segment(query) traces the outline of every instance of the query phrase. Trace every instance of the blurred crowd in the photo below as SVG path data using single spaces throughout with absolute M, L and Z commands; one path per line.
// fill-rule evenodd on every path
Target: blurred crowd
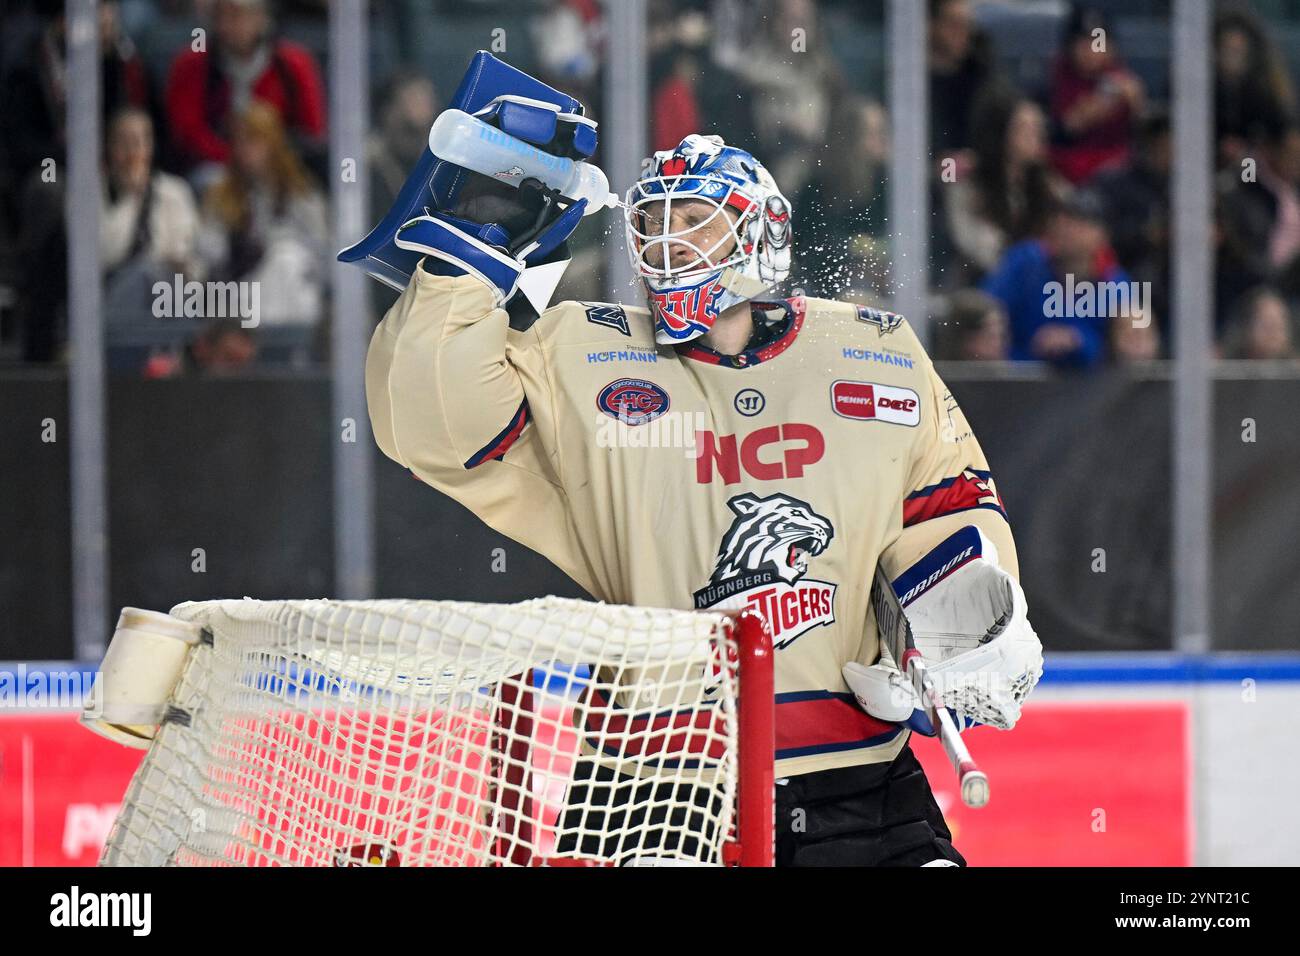
M 935 287 L 947 291 L 940 352 L 949 358 L 987 358 L 996 327 L 1004 328 L 996 352 L 1016 360 L 1039 360 L 1077 368 L 1168 356 L 1178 323 L 1170 321 L 1172 132 L 1167 103 L 1156 98 L 1126 61 L 1112 22 L 1113 11 L 1075 2 L 1062 21 L 1046 88 L 1036 96 L 1021 88 L 998 66 L 996 34 L 980 30 L 968 0 L 930 0 L 929 9 L 932 158 L 941 166 L 933 181 Z M 1300 254 L 1300 219 L 1292 216 L 1300 170 L 1289 144 L 1298 143 L 1291 73 L 1256 15 L 1245 5 L 1219 3 L 1214 24 L 1214 145 L 1217 174 L 1213 240 L 1216 270 L 1216 351 L 1221 358 L 1291 360 L 1297 358 L 1292 311 L 1299 288 L 1291 277 Z M 1057 290 L 1119 283 L 1133 293 L 1092 307 L 1076 296 L 1074 315 L 1062 314 Z
M 311 50 L 277 35 L 267 0 L 221 0 L 196 4 L 108 2 L 99 5 L 103 151 L 99 238 L 106 336 L 113 365 L 160 376 L 192 367 L 218 371 L 245 367 L 258 355 L 260 332 L 251 328 L 252 312 L 235 309 L 215 316 L 198 297 L 186 308 L 187 283 L 257 283 L 257 328 L 299 330 L 280 339 L 307 351 L 320 324 L 329 256 L 326 196 L 322 186 L 326 136 L 326 100 L 321 67 Z M 69 231 L 78 227 L 75 209 L 65 219 L 67 142 L 64 117 L 68 99 L 67 22 L 59 4 L 10 4 L 0 67 L 0 281 L 11 293 L 5 330 L 28 362 L 57 361 L 66 346 L 66 247 Z M 184 41 L 165 46 L 157 42 L 168 20 L 182 26 Z M 159 283 L 178 291 L 176 303 L 160 309 Z
M 981 26 L 981 7 L 1003 15 L 1003 37 L 1027 5 L 928 0 L 929 179 L 933 350 L 943 360 L 1038 360 L 1062 367 L 1085 368 L 1168 357 L 1176 325 L 1170 321 L 1170 188 L 1173 155 L 1169 109 L 1127 61 L 1114 23 L 1131 3 L 1060 3 L 1042 83 L 1028 89 L 999 48 L 999 30 Z M 833 35 L 846 23 L 842 3 L 801 0 L 662 2 L 652 4 L 652 145 L 664 149 L 693 127 L 706 127 L 750 144 L 794 203 L 798 284 L 810 293 L 888 305 L 891 289 L 887 202 L 890 125 L 877 77 L 867 77 Z M 1217 353 L 1222 358 L 1294 360 L 1297 356 L 1293 314 L 1300 288 L 1300 145 L 1291 72 L 1260 18 L 1245 4 L 1219 2 L 1214 25 L 1216 331 Z
M 327 0 L 105 0 L 100 6 L 104 188 L 98 232 L 111 367 L 153 375 L 236 370 L 257 361 L 322 359 L 330 264 L 325 61 L 328 55 Z M 930 156 L 917 158 L 929 180 L 933 350 L 942 359 L 1043 361 L 1078 368 L 1167 357 L 1177 325 L 1170 315 L 1170 185 L 1173 154 L 1167 97 L 1127 61 L 1115 25 L 1122 3 L 1062 4 L 1054 10 L 1044 82 L 1026 85 L 983 13 L 1016 4 L 927 0 Z M 713 131 L 759 155 L 793 203 L 798 258 L 791 285 L 807 293 L 888 305 L 891 290 L 888 205 L 890 121 L 882 96 L 884 54 L 837 27 L 856 17 L 880 44 L 884 4 L 821 0 L 648 0 L 650 147 L 667 149 L 691 131 Z M 1221 358 L 1290 360 L 1297 356 L 1293 316 L 1300 290 L 1300 142 L 1292 70 L 1249 5 L 1219 2 L 1214 29 L 1216 332 Z M 66 352 L 66 244 L 77 217 L 65 220 L 66 23 L 58 4 L 10 0 L 0 50 L 0 355 L 32 362 L 59 361 Z M 597 0 L 370 0 L 381 63 L 372 70 L 372 131 L 367 147 L 371 216 L 386 210 L 423 147 L 429 126 L 473 48 L 490 46 L 493 17 L 527 37 L 526 56 L 502 55 L 583 100 L 600 119 L 605 6 Z M 156 289 L 188 283 L 257 283 L 259 324 L 181 307 L 161 317 Z M 576 286 L 599 298 L 602 234 L 578 250 Z M 474 23 L 463 39 L 442 29 L 461 20 Z

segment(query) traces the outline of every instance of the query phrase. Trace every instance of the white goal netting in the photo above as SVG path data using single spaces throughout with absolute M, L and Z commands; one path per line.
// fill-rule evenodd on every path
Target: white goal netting
M 131 784 L 101 860 L 105 865 L 318 865 L 331 866 L 530 865 L 585 861 L 614 863 L 728 863 L 735 833 L 739 772 L 737 625 L 725 615 L 622 607 L 546 597 L 514 605 L 408 601 L 217 601 L 179 605 L 171 616 L 203 626 L 203 639 L 190 650 L 155 738 Z

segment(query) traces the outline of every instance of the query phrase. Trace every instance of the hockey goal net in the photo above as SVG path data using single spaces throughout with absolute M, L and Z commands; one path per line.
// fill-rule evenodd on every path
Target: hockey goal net
M 179 605 L 168 616 L 126 609 L 103 669 L 107 700 L 146 651 L 122 649 L 131 633 L 158 627 L 128 616 L 145 615 L 188 629 L 173 682 L 147 732 L 149 752 L 132 780 L 100 861 L 106 865 L 309 865 L 342 866 L 771 864 L 772 850 L 772 682 L 770 641 L 758 616 L 633 608 L 547 597 L 511 606 L 437 601 L 214 601 Z

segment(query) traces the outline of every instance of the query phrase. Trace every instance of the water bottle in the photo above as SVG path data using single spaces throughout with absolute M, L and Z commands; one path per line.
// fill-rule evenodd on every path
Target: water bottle
M 620 204 L 618 196 L 610 191 L 606 176 L 600 168 L 591 164 L 549 154 L 530 144 L 516 138 L 461 110 L 446 110 L 438 116 L 429 133 L 429 148 L 436 157 L 518 188 L 524 178 L 536 178 L 572 201 L 589 200 L 585 215 Z

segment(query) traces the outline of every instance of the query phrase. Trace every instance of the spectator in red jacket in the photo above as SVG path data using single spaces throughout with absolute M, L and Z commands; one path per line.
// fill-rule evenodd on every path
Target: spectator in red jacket
M 201 186 L 211 183 L 216 169 L 230 157 L 230 128 L 232 117 L 242 114 L 255 99 L 274 107 L 301 152 L 310 160 L 325 150 L 326 112 L 320 69 L 309 50 L 274 35 L 266 0 L 216 0 L 208 48 L 183 50 L 172 64 L 166 91 L 166 110 L 177 164 Z
M 685 137 L 703 127 L 695 90 L 699 67 L 692 54 L 685 50 L 678 50 L 672 56 L 669 72 L 655 89 L 652 99 L 652 150 L 671 149 Z
M 1074 184 L 1083 184 L 1101 169 L 1121 167 L 1129 158 L 1136 120 L 1143 112 L 1146 94 L 1139 78 L 1125 66 L 1114 49 L 1115 39 L 1101 12 L 1076 4 L 1065 28 L 1064 49 L 1054 68 L 1051 92 L 1051 113 L 1059 139 L 1052 158 L 1060 174 Z

